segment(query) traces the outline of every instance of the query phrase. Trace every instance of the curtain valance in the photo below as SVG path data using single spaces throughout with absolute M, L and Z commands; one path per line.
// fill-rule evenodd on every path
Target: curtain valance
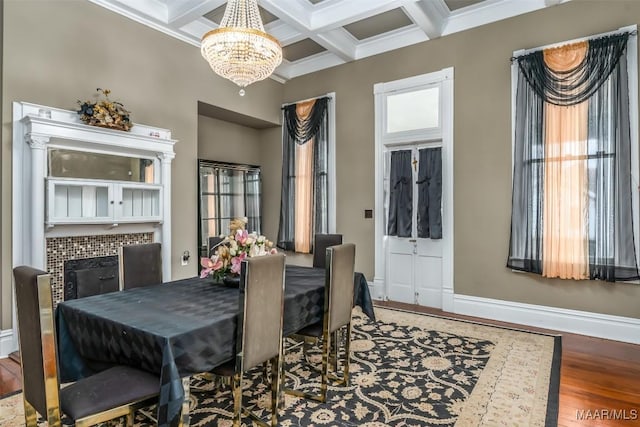
M 590 98 L 610 76 L 625 51 L 630 33 L 626 32 L 586 41 L 588 47 L 583 60 L 576 66 L 568 70 L 556 71 L 545 62 L 545 51 L 540 50 L 514 58 L 517 62 L 521 73 L 536 94 L 546 102 L 557 105 L 566 106 L 579 104 Z M 560 46 L 549 50 L 570 48 L 577 45 Z
M 302 117 L 297 113 L 298 104 L 293 104 L 283 107 L 284 113 L 284 120 L 289 136 L 294 139 L 297 144 L 303 144 L 313 138 L 314 138 L 324 121 L 327 114 L 328 97 L 324 97 L 315 99 L 312 107 L 309 113 Z

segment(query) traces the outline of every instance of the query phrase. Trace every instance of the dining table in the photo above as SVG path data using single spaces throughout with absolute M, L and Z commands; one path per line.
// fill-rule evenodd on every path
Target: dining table
M 159 284 L 65 301 L 57 305 L 56 314 L 60 378 L 62 382 L 75 381 L 105 367 L 116 364 L 133 366 L 158 375 L 160 384 L 156 419 L 159 426 L 175 426 L 188 424 L 188 380 L 193 375 L 209 371 L 235 356 L 236 327 L 239 310 L 239 289 L 215 282 L 212 278 L 193 277 Z M 287 265 L 285 269 L 285 296 L 283 322 L 283 335 L 288 336 L 322 319 L 324 302 L 325 269 Z M 361 273 L 354 273 L 354 305 L 360 306 L 365 314 L 375 321 L 372 302 L 366 280 Z

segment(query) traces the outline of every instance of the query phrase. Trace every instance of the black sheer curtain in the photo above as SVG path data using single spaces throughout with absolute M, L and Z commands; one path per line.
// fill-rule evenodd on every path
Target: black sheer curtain
M 304 144 L 314 138 L 314 157 L 313 161 L 314 175 L 313 194 L 314 206 L 313 230 L 309 230 L 313 233 L 328 233 L 328 107 L 329 97 L 317 98 L 307 120 L 301 120 L 296 113 L 296 103 L 283 107 L 283 153 L 281 207 L 277 246 L 285 250 L 295 251 L 295 199 L 296 167 L 295 144 Z
M 589 209 L 588 213 L 589 267 L 589 278 L 612 281 L 640 279 L 636 259 L 634 236 L 634 214 L 632 208 L 631 153 L 626 49 L 629 32 L 590 40 L 584 60 L 576 67 L 566 72 L 556 72 L 547 67 L 542 50 L 516 58 L 518 69 L 513 177 L 511 235 L 507 266 L 513 269 L 542 274 L 542 268 L 544 231 L 543 227 L 545 142 L 544 137 L 545 103 L 568 106 L 588 101 L 588 134 L 587 153 Z
M 401 237 L 411 237 L 412 233 L 413 195 L 413 189 L 411 165 L 412 154 L 411 150 L 400 150 L 391 152 L 391 157 L 389 183 L 389 207 L 387 229 L 387 235 Z
M 441 147 L 419 149 L 418 192 L 417 233 L 419 238 L 442 239 L 442 233 L 441 200 L 442 196 L 442 150 Z

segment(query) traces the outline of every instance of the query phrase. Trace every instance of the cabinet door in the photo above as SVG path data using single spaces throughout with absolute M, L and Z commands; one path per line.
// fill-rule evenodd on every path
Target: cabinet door
M 111 184 L 105 183 L 57 179 L 49 179 L 47 187 L 47 223 L 52 224 L 79 223 L 92 223 L 111 222 L 113 215 L 113 190 Z
M 116 201 L 115 220 L 120 222 L 160 221 L 162 218 L 161 212 L 162 202 L 162 188 L 160 185 L 136 184 L 116 184 L 114 189 L 116 196 Z

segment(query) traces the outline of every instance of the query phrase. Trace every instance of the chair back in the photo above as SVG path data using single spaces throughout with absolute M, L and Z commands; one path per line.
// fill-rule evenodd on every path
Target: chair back
M 327 258 L 325 294 L 325 310 L 329 315 L 324 317 L 328 327 L 328 332 L 332 333 L 341 327 L 350 323 L 353 304 L 354 280 L 355 245 L 351 243 L 347 244 L 343 244 L 327 248 Z
M 214 253 L 217 248 L 218 245 L 224 240 L 222 237 L 218 236 L 208 237 L 208 255 L 209 257 L 213 256 Z
M 236 371 L 245 371 L 280 354 L 282 346 L 282 329 L 284 306 L 284 277 L 285 255 L 281 253 L 249 258 L 242 262 L 241 269 L 240 289 L 241 295 L 241 314 L 239 318 L 237 344 L 237 353 L 242 360 L 236 360 Z
M 17 315 L 19 335 L 20 351 L 22 361 L 23 389 L 24 397 L 43 417 L 56 412 L 59 420 L 59 385 L 57 371 L 57 365 L 56 342 L 53 315 L 53 306 L 51 286 L 51 276 L 45 272 L 28 266 L 20 266 L 13 269 L 15 282 Z
M 314 237 L 313 264 L 313 267 L 318 268 L 325 268 L 327 264 L 326 263 L 326 250 L 328 247 L 342 244 L 343 238 L 341 234 L 316 234 Z
M 127 289 L 157 284 L 162 283 L 163 279 L 162 274 L 162 268 L 161 243 L 151 243 L 147 244 L 126 245 L 119 248 L 119 269 L 120 289 Z

